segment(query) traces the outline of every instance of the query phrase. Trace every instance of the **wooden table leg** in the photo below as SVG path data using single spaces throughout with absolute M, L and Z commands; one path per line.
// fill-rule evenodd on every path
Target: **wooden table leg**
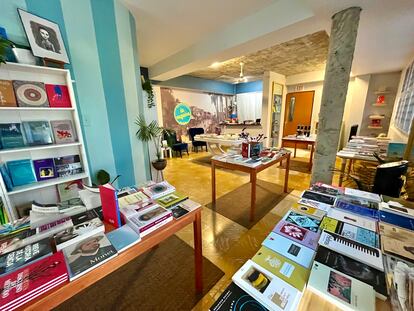
M 195 284 L 196 292 L 197 294 L 201 294 L 203 290 L 202 273 L 202 241 L 201 218 L 201 210 L 195 215 L 195 219 L 193 223 L 194 239 L 195 264 Z
M 289 177 L 290 161 L 290 153 L 287 154 L 286 165 L 285 175 L 284 188 L 284 192 L 287 193 L 288 193 L 288 181 Z
M 309 171 L 313 170 L 312 169 L 313 161 L 314 148 L 314 144 L 311 144 L 311 150 L 309 164 Z
M 348 176 L 350 174 L 353 162 L 352 158 L 351 160 L 350 158 L 347 171 Z
M 250 217 L 250 221 L 253 222 L 255 217 L 255 213 L 256 195 L 256 188 L 257 174 L 255 170 L 253 168 L 251 172 L 250 171 L 251 190 L 251 202 Z
M 341 164 L 340 173 L 339 177 L 338 186 L 342 186 L 343 179 L 346 166 L 347 162 L 347 159 L 343 158 L 341 158 Z
M 296 155 L 297 143 L 295 140 L 294 145 L 294 156 L 293 156 L 295 159 Z
M 213 161 L 211 164 L 211 174 L 212 192 L 212 204 L 214 205 L 216 202 L 216 189 L 215 172 L 215 166 Z

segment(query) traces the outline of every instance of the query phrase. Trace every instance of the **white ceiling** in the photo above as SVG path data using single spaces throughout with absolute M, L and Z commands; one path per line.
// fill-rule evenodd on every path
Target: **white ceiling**
M 250 53 L 321 30 L 329 32 L 331 15 L 350 6 L 362 6 L 361 18 L 352 70 L 354 75 L 400 70 L 414 54 L 414 0 L 296 0 L 303 8 L 310 9 L 313 16 L 308 18 L 304 15 L 294 24 L 285 26 L 242 44 L 235 45 L 208 55 L 201 55 L 198 62 L 194 62 L 194 53 L 201 41 L 205 45 L 209 37 L 213 46 L 215 34 L 220 34 L 222 30 L 260 11 L 264 11 L 282 0 L 203 0 L 123 0 L 130 9 L 136 19 L 141 65 L 156 69 L 158 74 L 163 70 L 171 73 L 163 76 L 181 75 L 204 68 L 214 60 L 222 61 Z M 250 24 L 253 29 L 260 22 Z M 288 14 L 296 14 L 292 9 Z

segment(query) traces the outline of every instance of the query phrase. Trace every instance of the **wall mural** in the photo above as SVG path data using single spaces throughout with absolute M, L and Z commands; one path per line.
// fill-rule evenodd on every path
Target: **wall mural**
M 161 88 L 161 98 L 162 106 L 163 126 L 166 128 L 176 130 L 178 139 L 182 135 L 187 135 L 188 128 L 197 127 L 204 128 L 206 133 L 214 133 L 221 122 L 227 119 L 229 107 L 231 107 L 234 101 L 234 96 L 229 95 L 205 93 L 193 91 L 182 90 L 167 88 Z M 192 114 L 188 121 L 188 113 Z

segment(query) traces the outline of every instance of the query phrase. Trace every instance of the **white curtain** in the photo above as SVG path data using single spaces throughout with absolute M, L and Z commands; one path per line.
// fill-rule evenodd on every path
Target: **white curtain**
M 236 98 L 238 118 L 239 121 L 251 120 L 256 121 L 256 119 L 261 119 L 262 111 L 262 92 L 253 92 L 249 93 L 236 94 Z

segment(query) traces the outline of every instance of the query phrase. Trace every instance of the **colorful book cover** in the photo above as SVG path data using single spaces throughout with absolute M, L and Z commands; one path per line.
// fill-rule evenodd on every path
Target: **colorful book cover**
M 40 82 L 23 81 L 13 80 L 13 85 L 17 101 L 19 107 L 49 107 L 49 103 L 45 89 L 44 83 Z
M 324 231 L 321 235 L 319 242 L 319 244 L 334 251 L 360 261 L 381 271 L 384 271 L 383 261 L 381 252 L 379 249 L 371 247 L 355 241 L 330 232 Z
M 66 156 L 62 157 L 54 158 L 55 167 L 58 177 L 65 177 L 82 173 L 84 171 L 83 170 L 79 155 L 69 155 L 71 156 Z
M 124 225 L 106 234 L 107 237 L 111 243 L 116 249 L 119 253 L 138 243 L 141 239 L 139 233 L 135 232 L 132 228 L 127 225 Z
M 58 121 L 52 121 L 50 122 L 53 134 L 55 141 L 56 144 L 63 144 L 72 143 L 76 141 L 76 134 L 74 130 L 73 125 L 71 120 L 60 120 Z
M 53 139 L 51 130 L 50 125 L 48 121 L 30 121 L 26 122 L 21 122 L 24 130 L 26 140 L 29 145 L 44 145 L 53 143 Z
M 175 192 L 173 193 L 168 194 L 165 196 L 161 197 L 155 201 L 158 203 L 158 204 L 165 208 L 167 208 L 177 204 L 189 198 L 188 197 L 188 196 L 180 194 L 181 193 Z
M 403 241 L 386 236 L 381 236 L 381 243 L 382 251 L 386 253 L 393 254 L 409 260 L 414 261 L 414 240 L 407 241 Z
M 319 226 L 321 222 L 321 220 L 305 215 L 291 211 L 289 211 L 283 218 L 285 221 L 296 225 L 306 229 L 313 232 L 318 232 L 319 230 Z
M 332 208 L 327 212 L 327 216 L 344 222 L 350 224 L 363 228 L 365 228 L 371 231 L 377 232 L 377 221 L 369 218 L 359 216 L 354 214 L 348 213 L 339 209 Z
M 67 201 L 74 198 L 78 198 L 79 196 L 79 191 L 83 189 L 83 187 L 82 180 L 74 180 L 76 181 L 72 181 L 59 184 L 57 186 L 60 201 Z
M 13 184 L 11 179 L 10 174 L 6 165 L 7 164 L 1 163 L 0 164 L 0 172 L 7 190 L 8 191 L 12 191 L 13 187 Z
M 271 232 L 265 239 L 262 244 L 268 248 L 295 262 L 307 269 L 310 269 L 315 253 L 315 251 L 298 243 L 278 234 Z
M 5 276 L 0 277 L 1 296 L 0 297 L 0 310 L 7 311 L 15 309 L 43 294 L 50 291 L 68 281 L 68 273 L 63 255 L 60 251 L 50 256 L 44 258 L 23 268 L 17 270 Z
M 355 214 L 360 216 L 365 217 L 371 218 L 375 220 L 378 220 L 379 211 L 374 209 L 363 207 L 344 201 L 340 199 L 336 199 L 338 200 L 335 203 L 335 208 L 336 208 L 340 209 L 349 213 Z
M 24 185 L 36 182 L 36 178 L 34 172 L 32 164 L 32 161 L 29 159 L 25 159 L 21 160 L 8 161 L 7 166 L 12 182 L 15 187 Z
M 157 183 L 143 188 L 144 193 L 152 199 L 157 199 L 171 193 L 175 191 L 175 188 L 166 181 L 162 181 L 164 182 Z
M 335 196 L 339 195 L 344 194 L 345 189 L 342 187 L 338 187 L 331 185 L 326 184 L 324 183 L 318 182 L 312 185 L 310 190 L 324 194 L 328 195 Z
M 296 310 L 302 295 L 300 291 L 276 276 L 264 268 L 249 259 L 234 275 L 232 279 L 234 283 L 244 290 L 263 305 L 270 310 L 279 311 L 292 311 Z
M 351 196 L 365 200 L 366 200 L 379 203 L 380 202 L 382 201 L 381 196 L 375 193 L 369 192 L 368 192 L 356 189 L 348 188 L 346 186 L 345 191 L 345 195 L 350 196 Z
M 366 198 L 352 197 L 354 196 L 342 195 L 344 196 L 339 196 L 337 197 L 337 201 L 339 200 L 343 202 L 346 202 L 353 205 L 370 209 L 377 210 L 379 209 L 379 205 L 380 203 L 365 199 Z
M 44 257 L 52 254 L 52 251 L 49 239 L 44 239 L 29 245 L 24 246 L 20 248 L 0 256 L 0 275 L 3 275 L 13 271 L 29 264 Z
M 317 192 L 306 190 L 302 193 L 301 197 L 303 198 L 312 200 L 320 202 L 326 204 L 330 205 L 334 205 L 336 197 L 334 196 L 324 194 Z
M 269 310 L 247 293 L 235 284 L 232 282 L 224 291 L 214 304 L 208 309 L 211 311 L 267 311 Z
M 48 159 L 33 160 L 33 164 L 36 176 L 37 181 L 41 181 L 56 178 L 57 176 L 56 171 L 55 173 L 54 160 L 50 158 Z
M 330 210 L 332 206 L 324 203 L 308 199 L 302 198 L 298 201 L 299 204 L 315 208 L 323 211 L 326 212 Z
M 72 107 L 68 89 L 66 85 L 61 85 L 47 84 L 45 85 L 47 96 L 49 100 L 50 107 L 57 108 L 70 108 Z
M 0 240 L 0 255 L 10 252 L 27 245 L 36 242 L 30 238 L 37 234 L 35 229 L 28 229 L 11 235 L 6 235 L 5 237 Z
M 375 293 L 372 287 L 360 281 L 340 272 L 330 268 L 318 262 L 314 262 L 311 273 L 308 285 L 308 288 L 324 298 L 328 300 L 342 309 L 347 310 L 375 311 Z
M 401 205 L 397 202 L 392 202 L 384 203 L 386 202 L 381 202 L 380 205 L 380 210 L 382 210 L 400 215 L 407 217 L 409 217 L 414 218 L 414 208 L 404 207 L 406 206 Z
M 14 148 L 20 148 L 25 146 L 22 129 L 20 123 L 3 123 L 5 124 L 0 124 L 0 142 L 1 148 L 5 149 Z
M 404 228 L 410 230 L 414 231 L 414 219 L 410 217 L 406 217 L 398 214 L 389 212 L 382 210 L 379 215 L 380 221 Z
M 293 286 L 300 291 L 303 291 L 306 285 L 309 275 L 309 271 L 300 265 L 271 250 L 264 246 L 262 246 L 257 253 L 253 256 L 252 261 L 258 264 L 276 276 Z
M 296 203 L 292 206 L 292 210 L 298 213 L 305 214 L 303 215 L 308 215 L 315 218 L 322 219 L 326 214 L 326 212 L 317 208 L 312 207 Z
M 70 274 L 70 280 L 76 279 L 96 267 L 101 265 L 112 258 L 117 255 L 117 251 L 107 238 L 104 233 L 98 233 L 79 242 L 68 246 L 63 250 L 68 266 Z
M 338 253 L 322 246 L 320 246 L 317 252 L 314 260 L 340 272 L 348 275 L 352 277 L 373 287 L 377 294 L 378 298 L 385 300 L 388 295 L 386 281 L 385 277 L 385 273 L 367 265 L 359 261 Z
M 375 248 L 379 248 L 379 237 L 377 233 L 363 228 L 346 223 L 330 217 L 325 217 L 322 221 L 321 226 L 320 224 L 320 229 L 324 230 L 341 235 L 342 236 L 356 241 Z
M 120 207 L 125 207 L 129 205 L 142 204 L 140 203 L 148 202 L 149 200 L 148 196 L 145 195 L 143 191 L 140 190 L 140 191 L 123 196 L 122 197 L 118 195 L 118 200 Z
M 101 199 L 104 220 L 117 228 L 121 227 L 121 220 L 118 201 L 117 195 L 117 191 L 111 184 L 107 184 L 102 186 L 99 186 L 99 190 Z
M 296 225 L 282 220 L 276 226 L 273 230 L 273 232 L 277 233 L 290 239 L 301 244 L 314 250 L 317 248 L 319 236 L 319 233 L 317 233 L 307 230 Z
M 189 211 L 182 207 L 178 204 L 168 209 L 172 212 L 173 217 L 176 219 L 178 219 L 187 214 Z
M 0 107 L 15 107 L 18 105 L 17 104 L 14 92 L 12 81 L 8 80 L 0 80 Z
M 135 231 L 139 231 L 142 238 L 146 234 L 145 230 L 146 231 L 154 226 L 158 223 L 162 221 L 167 219 L 172 220 L 172 212 L 158 205 L 155 205 L 150 207 L 136 211 L 132 211 L 131 216 L 127 216 L 128 223 L 132 226 Z M 127 209 L 122 209 L 125 210 Z

